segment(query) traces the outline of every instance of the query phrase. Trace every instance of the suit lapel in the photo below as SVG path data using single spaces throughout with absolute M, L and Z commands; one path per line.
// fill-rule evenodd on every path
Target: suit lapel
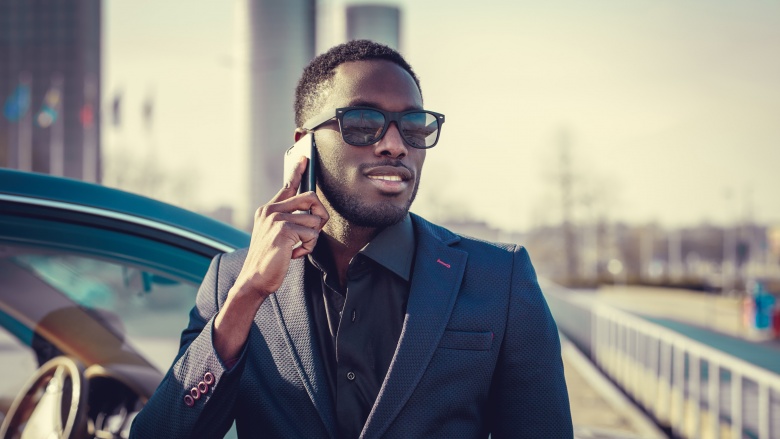
M 325 371 L 320 352 L 316 344 L 310 316 L 307 309 L 304 280 L 305 262 L 303 258 L 292 260 L 283 284 L 277 292 L 269 297 L 278 319 L 279 325 L 304 386 L 331 437 L 335 437 L 335 419 Z
M 405 404 L 424 373 L 436 349 L 448 322 L 459 290 L 466 264 L 467 254 L 446 245 L 459 239 L 456 235 L 432 225 L 413 215 L 418 242 L 406 315 L 396 351 L 376 401 L 364 427 L 361 438 L 377 438 L 382 436 Z

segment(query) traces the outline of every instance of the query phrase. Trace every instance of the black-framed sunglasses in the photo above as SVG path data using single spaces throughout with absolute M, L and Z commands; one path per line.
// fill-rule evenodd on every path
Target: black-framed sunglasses
M 395 122 L 403 141 L 410 147 L 421 149 L 426 149 L 435 146 L 438 141 L 442 125 L 446 119 L 443 114 L 425 110 L 411 110 L 400 112 L 390 112 L 370 107 L 349 107 L 337 108 L 334 115 L 333 110 L 328 110 L 306 122 L 302 128 L 307 131 L 313 131 L 333 119 L 337 119 L 342 137 L 345 142 L 354 146 L 367 146 L 378 142 L 386 133 L 391 122 Z

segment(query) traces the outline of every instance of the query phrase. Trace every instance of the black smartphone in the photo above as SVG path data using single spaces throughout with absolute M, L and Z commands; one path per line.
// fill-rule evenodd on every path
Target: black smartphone
M 315 140 L 312 132 L 305 135 L 286 151 L 284 157 L 284 175 L 285 181 L 296 167 L 301 156 L 308 157 L 308 164 L 302 178 L 298 193 L 314 191 L 316 187 L 316 165 L 317 161 Z

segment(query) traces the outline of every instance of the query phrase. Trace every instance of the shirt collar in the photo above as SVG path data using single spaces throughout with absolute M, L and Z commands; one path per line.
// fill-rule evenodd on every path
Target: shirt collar
M 359 252 L 368 257 L 399 276 L 409 282 L 415 246 L 415 240 L 413 226 L 410 216 L 407 214 L 401 221 L 384 229 Z
M 357 253 L 369 258 L 409 282 L 415 247 L 415 239 L 413 225 L 409 213 L 401 221 L 384 229 Z M 312 253 L 308 257 L 309 261 L 317 268 L 327 273 L 334 267 L 329 258 L 324 240 L 320 240 Z

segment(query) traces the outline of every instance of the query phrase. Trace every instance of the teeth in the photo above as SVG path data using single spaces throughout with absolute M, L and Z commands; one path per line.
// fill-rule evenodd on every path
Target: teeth
M 371 179 L 372 179 L 388 181 L 402 181 L 401 177 L 400 176 L 392 175 L 371 175 L 367 177 Z

